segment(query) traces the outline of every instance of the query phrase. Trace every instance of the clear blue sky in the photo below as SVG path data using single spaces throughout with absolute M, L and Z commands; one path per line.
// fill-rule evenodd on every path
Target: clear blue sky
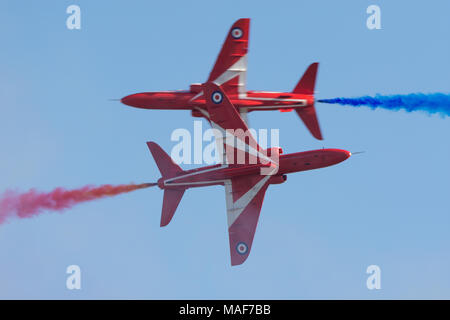
M 241 267 L 230 267 L 224 191 L 221 187 L 188 190 L 170 226 L 159 228 L 162 192 L 155 188 L 83 204 L 61 214 L 53 213 L 0 225 L 0 298 L 128 298 L 345 298 L 450 298 L 450 212 L 449 207 L 450 119 L 418 113 L 395 112 L 319 104 L 317 108 L 325 140 L 315 141 L 294 113 L 264 112 L 250 114 L 251 125 L 258 128 L 280 128 L 280 143 L 286 153 L 325 147 L 367 152 L 331 168 L 289 175 L 286 184 L 271 186 L 266 195 L 251 255 Z M 291 91 L 310 62 L 320 61 L 317 98 L 383 93 L 450 92 L 450 52 L 450 2 L 446 1 L 196 1 L 114 1 L 48 1 L 30 2 L 9 0 L 0 2 L 0 62 L 0 190 L 37 188 L 46 191 L 58 186 L 71 188 L 91 184 L 156 181 L 160 174 L 144 143 L 152 139 L 169 151 L 174 144 L 169 137 L 174 128 L 194 128 L 189 112 L 151 111 L 130 108 L 107 100 L 138 92 L 188 88 L 190 83 L 205 81 L 231 24 L 240 17 L 251 17 L 248 88 L 256 90 Z M 82 272 L 82 290 L 70 291 L 65 288 L 67 265 L 78 264 Z M 381 6 L 382 31 L 366 29 L 366 7 L 372 3 Z M 71 3 L 81 6 L 82 23 L 80 31 L 66 29 L 66 9 Z M 382 268 L 381 290 L 367 290 L 365 269 L 373 263 Z

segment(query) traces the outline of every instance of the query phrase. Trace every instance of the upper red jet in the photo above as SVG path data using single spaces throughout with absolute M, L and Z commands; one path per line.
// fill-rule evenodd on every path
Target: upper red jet
M 229 32 L 207 81 L 220 85 L 242 117 L 246 121 L 248 112 L 259 110 L 265 110 L 296 111 L 314 137 L 323 140 L 314 105 L 314 90 L 318 66 L 318 62 L 310 65 L 292 92 L 285 93 L 261 91 L 246 91 L 247 60 L 250 19 L 241 19 L 234 23 Z M 134 107 L 148 109 L 160 109 L 191 110 L 192 116 L 209 118 L 202 85 L 198 84 L 192 84 L 189 91 L 178 91 L 146 92 L 129 95 L 121 99 L 122 103 Z

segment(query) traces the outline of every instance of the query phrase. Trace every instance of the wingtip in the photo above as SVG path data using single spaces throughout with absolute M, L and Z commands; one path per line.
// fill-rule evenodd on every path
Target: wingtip
M 243 259 L 233 259 L 232 257 L 231 261 L 231 265 L 232 267 L 235 266 L 241 265 L 247 260 L 248 256 L 247 256 Z
M 164 227 L 168 225 L 169 223 L 170 222 L 165 222 L 161 221 L 160 223 L 160 227 Z
M 316 139 L 320 140 L 324 140 L 323 136 L 321 132 L 315 132 L 317 133 L 313 133 L 313 135 Z

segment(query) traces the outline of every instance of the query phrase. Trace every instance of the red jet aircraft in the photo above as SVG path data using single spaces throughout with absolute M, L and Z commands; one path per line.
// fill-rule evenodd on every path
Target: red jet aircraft
M 314 63 L 310 65 L 292 92 L 285 93 L 261 91 L 246 91 L 247 57 L 250 19 L 239 19 L 231 28 L 226 38 L 219 55 L 207 81 L 220 85 L 229 97 L 232 103 L 237 109 L 244 121 L 247 122 L 247 112 L 262 110 L 271 110 L 290 111 L 295 110 L 315 138 L 323 140 L 314 105 L 314 92 L 318 63 Z M 132 94 L 122 98 L 121 102 L 127 105 L 139 108 L 150 109 L 191 110 L 192 116 L 210 118 L 205 103 L 205 97 L 201 84 L 192 84 L 189 91 L 176 91 L 148 92 Z
M 286 181 L 286 174 L 296 172 L 321 168 L 337 164 L 352 156 L 349 151 L 337 149 L 323 149 L 282 155 L 281 148 L 262 149 L 248 130 L 247 126 L 222 88 L 211 82 L 207 82 L 201 89 L 204 93 L 205 105 L 212 127 L 222 134 L 216 137 L 218 150 L 222 150 L 225 157 L 222 163 L 205 167 L 184 171 L 154 142 L 146 142 L 162 175 L 157 184 L 164 192 L 161 220 L 160 226 L 165 226 L 169 224 L 175 212 L 186 189 L 190 188 L 217 185 L 223 185 L 225 189 L 229 238 L 232 266 L 244 263 L 250 252 L 265 192 L 270 184 L 279 184 Z M 244 163 L 235 163 L 236 155 L 242 151 L 246 157 Z M 239 130 L 247 134 L 238 134 Z

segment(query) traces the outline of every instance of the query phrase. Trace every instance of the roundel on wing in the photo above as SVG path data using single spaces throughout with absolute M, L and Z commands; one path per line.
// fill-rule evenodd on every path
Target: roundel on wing
M 211 101 L 212 99 L 213 103 L 218 104 L 222 102 L 223 98 L 223 94 L 219 91 L 214 91 L 211 96 Z
M 243 30 L 237 27 L 231 30 L 231 36 L 235 39 L 240 39 L 243 35 Z
M 236 246 L 236 250 L 238 254 L 243 255 L 247 253 L 248 251 L 248 247 L 246 243 L 244 242 L 239 242 Z

